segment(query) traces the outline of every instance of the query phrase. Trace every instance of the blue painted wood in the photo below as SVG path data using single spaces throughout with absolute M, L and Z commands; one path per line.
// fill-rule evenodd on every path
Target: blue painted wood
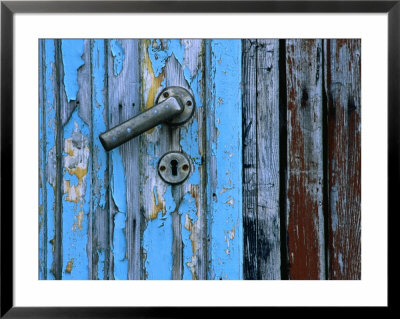
M 108 196 L 107 192 L 108 186 L 108 159 L 107 154 L 97 137 L 107 130 L 108 124 L 107 103 L 108 99 L 106 90 L 107 88 L 107 64 L 106 45 L 105 40 L 93 40 L 90 44 L 91 80 L 92 78 L 91 95 L 91 117 L 92 127 L 91 131 L 92 145 L 91 151 L 92 171 L 92 196 L 91 201 L 92 205 L 91 209 L 92 213 L 92 241 L 93 245 L 92 250 L 92 279 L 108 279 L 109 235 Z
M 45 119 L 45 102 L 43 89 L 44 75 L 45 74 L 43 69 L 45 65 L 44 56 L 44 40 L 39 40 L 39 87 L 39 214 L 38 218 L 39 226 L 39 238 L 38 242 L 39 248 L 39 279 L 42 280 L 47 278 L 46 269 L 46 246 L 47 242 L 46 237 L 47 222 L 46 217 L 45 201 L 46 193 L 46 186 L 45 163 L 44 159 L 46 154 L 46 139 L 45 130 L 46 126 Z
M 55 50 L 55 40 L 42 40 L 44 65 L 42 69 L 43 73 L 43 101 L 44 113 L 42 118 L 44 124 L 42 136 L 44 145 L 43 150 L 44 151 L 42 167 L 42 173 L 44 182 L 43 187 L 43 206 L 46 229 L 44 231 L 44 236 L 45 262 L 44 277 L 47 279 L 55 279 L 56 270 L 55 257 L 55 239 L 56 199 L 56 134 L 57 130 L 56 113 L 56 96 L 57 92 L 56 77 Z
M 241 67 L 242 52 L 240 40 L 207 40 L 206 58 L 208 63 L 207 76 L 207 123 L 208 161 L 209 165 L 208 172 L 209 180 L 208 185 L 209 235 L 210 241 L 209 250 L 210 264 L 208 279 L 242 279 L 243 258 L 242 213 L 242 174 L 241 170 L 242 164 L 242 154 L 241 145 L 242 139 L 241 128 L 242 124 L 241 109 L 242 105 L 241 88 Z
M 70 118 L 63 128 L 62 172 L 63 176 L 62 217 L 62 279 L 66 280 L 75 279 L 89 279 L 89 260 L 87 249 L 89 241 L 88 234 L 91 193 L 91 182 L 92 178 L 90 156 L 92 144 L 90 130 L 90 124 L 86 123 L 78 114 L 78 109 L 88 107 L 79 105 L 73 112 Z M 62 40 L 61 45 L 63 68 L 63 80 L 64 86 L 61 86 L 60 91 L 64 88 L 66 97 L 60 92 L 60 98 L 63 108 L 67 108 L 67 103 L 76 100 L 79 90 L 90 89 L 90 86 L 79 88 L 78 81 L 78 69 L 83 66 L 84 40 Z

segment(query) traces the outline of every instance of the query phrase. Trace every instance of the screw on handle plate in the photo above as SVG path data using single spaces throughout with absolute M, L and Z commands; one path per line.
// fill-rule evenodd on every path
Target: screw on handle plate
M 190 93 L 186 89 L 179 87 L 169 87 L 162 91 L 157 100 L 157 104 L 149 109 L 107 131 L 99 135 L 99 138 L 105 150 L 109 151 L 117 147 L 135 137 L 162 123 L 167 123 L 171 125 L 180 125 L 188 121 L 193 114 L 194 110 L 194 100 Z

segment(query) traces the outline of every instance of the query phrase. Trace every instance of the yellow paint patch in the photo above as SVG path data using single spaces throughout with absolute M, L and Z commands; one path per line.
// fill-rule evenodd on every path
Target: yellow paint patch
M 230 188 L 227 188 L 223 187 L 221 191 L 220 190 L 219 194 L 223 194 L 225 192 L 229 190 L 232 190 L 233 188 L 234 187 Z
M 152 220 L 156 218 L 157 218 L 159 212 L 162 212 L 163 216 L 166 214 L 164 207 L 163 199 L 156 190 L 153 193 L 153 207 L 152 212 L 150 216 L 151 221 Z M 157 199 L 156 197 L 157 195 Z
M 185 229 L 186 229 L 191 232 L 193 228 L 193 222 L 191 218 L 190 219 L 189 214 L 185 214 L 185 223 L 184 225 Z
M 233 207 L 234 205 L 234 199 L 232 198 L 227 201 L 225 203 Z
M 82 211 L 80 211 L 77 216 L 75 216 L 76 221 L 74 223 L 73 227 L 73 231 L 77 231 L 76 230 L 78 227 L 81 231 L 82 230 L 82 226 L 84 217 L 84 212 Z
M 144 70 L 143 74 L 144 74 L 142 89 L 143 87 L 143 96 L 145 101 L 143 111 L 148 109 L 154 106 L 155 100 L 156 95 L 160 88 L 165 76 L 164 74 L 164 70 L 156 77 L 155 77 L 151 60 L 148 54 L 148 48 L 151 44 L 151 41 L 148 39 L 143 42 L 144 51 L 143 49 L 144 54 L 144 58 L 142 64 Z M 155 128 L 152 128 L 145 133 L 152 133 Z M 157 45 L 157 44 L 154 40 L 152 46 Z
M 64 152 L 67 154 L 64 158 L 64 168 L 71 176 L 75 175 L 79 182 L 75 185 L 71 185 L 71 181 L 66 179 L 64 181 L 64 194 L 67 194 L 65 200 L 76 203 L 81 202 L 85 194 L 86 182 L 86 176 L 88 172 L 89 152 L 90 154 L 88 138 L 79 131 L 79 126 L 75 121 L 74 123 L 75 127 L 71 137 L 64 140 Z
M 73 258 L 69 261 L 68 262 L 66 266 L 65 272 L 67 273 L 71 273 L 71 272 L 73 268 L 73 263 L 74 259 Z

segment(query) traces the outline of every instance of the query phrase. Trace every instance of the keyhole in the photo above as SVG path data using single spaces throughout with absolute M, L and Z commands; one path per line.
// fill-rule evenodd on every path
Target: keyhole
M 177 168 L 178 162 L 175 160 L 173 160 L 170 162 L 172 173 L 173 176 L 177 176 Z

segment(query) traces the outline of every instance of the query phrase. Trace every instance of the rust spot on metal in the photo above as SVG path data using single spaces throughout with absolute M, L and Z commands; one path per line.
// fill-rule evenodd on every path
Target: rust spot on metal
M 74 259 L 72 258 L 67 264 L 65 270 L 66 273 L 71 273 L 72 269 L 73 269 L 73 265 Z

